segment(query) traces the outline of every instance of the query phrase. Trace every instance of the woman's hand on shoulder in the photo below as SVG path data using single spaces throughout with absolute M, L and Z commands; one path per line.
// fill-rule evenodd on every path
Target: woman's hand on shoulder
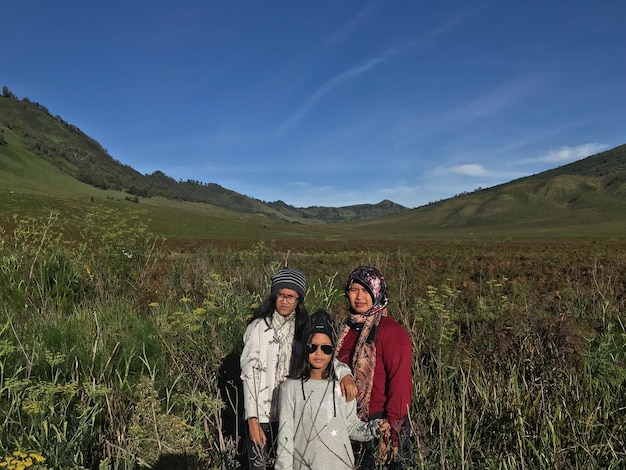
M 342 378 L 340 382 L 341 394 L 345 398 L 346 402 L 352 401 L 356 396 L 358 391 L 356 385 L 354 378 L 350 375 L 347 375 Z

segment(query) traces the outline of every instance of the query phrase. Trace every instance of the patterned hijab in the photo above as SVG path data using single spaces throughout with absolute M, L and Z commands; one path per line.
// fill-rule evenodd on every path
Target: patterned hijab
M 376 267 L 359 266 L 349 274 L 345 289 L 346 296 L 352 284 L 356 282 L 364 287 L 372 297 L 373 305 L 371 309 L 362 314 L 356 313 L 350 308 L 350 319 L 342 326 L 339 336 L 337 351 L 341 348 L 344 338 L 351 329 L 355 329 L 359 334 L 354 349 L 351 368 L 355 377 L 357 388 L 357 413 L 360 419 L 367 420 L 369 416 L 369 405 L 373 382 L 374 370 L 376 363 L 376 349 L 375 340 L 380 319 L 387 314 L 388 299 L 386 293 L 386 287 L 383 275 Z

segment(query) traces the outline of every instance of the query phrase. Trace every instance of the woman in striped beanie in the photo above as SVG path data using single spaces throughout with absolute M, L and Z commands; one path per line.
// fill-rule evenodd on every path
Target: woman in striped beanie
M 271 277 L 271 287 L 269 296 L 255 312 L 244 334 L 244 346 L 240 361 L 244 400 L 244 412 L 248 425 L 247 451 L 250 469 L 264 469 L 273 468 L 275 453 L 275 440 L 278 430 L 278 391 L 280 385 L 290 373 L 302 353 L 301 339 L 309 318 L 304 302 L 306 291 L 306 279 L 303 273 L 286 266 Z M 357 391 L 349 367 L 341 363 L 337 372 L 341 382 L 342 390 L 347 399 L 353 399 Z

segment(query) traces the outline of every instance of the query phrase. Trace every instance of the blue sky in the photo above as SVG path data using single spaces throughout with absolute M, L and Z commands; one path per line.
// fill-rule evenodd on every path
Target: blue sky
M 2 5 L 0 85 L 41 104 L 101 143 L 112 157 L 146 174 L 159 170 L 176 179 L 210 182 L 264 201 L 282 200 L 297 207 L 351 205 L 389 200 L 414 208 L 481 187 L 488 187 L 553 168 L 626 143 L 626 3 L 622 0 L 360 1 L 350 0 L 282 1 L 162 1 L 19 0 Z

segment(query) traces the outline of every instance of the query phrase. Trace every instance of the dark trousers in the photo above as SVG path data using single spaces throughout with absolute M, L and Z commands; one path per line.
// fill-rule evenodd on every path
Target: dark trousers
M 276 447 L 275 449 L 278 427 L 278 423 L 260 423 L 260 426 L 264 432 L 267 438 L 266 445 L 262 448 L 253 443 L 248 436 L 246 445 L 248 468 L 251 470 L 265 470 L 274 468 L 275 455 Z

